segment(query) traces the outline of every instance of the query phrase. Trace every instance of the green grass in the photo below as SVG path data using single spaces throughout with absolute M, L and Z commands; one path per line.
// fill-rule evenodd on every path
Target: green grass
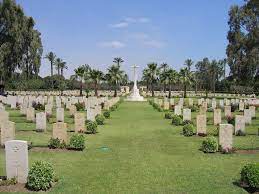
M 192 137 L 185 137 L 180 134 L 182 129 L 182 126 L 176 127 L 171 125 L 169 120 L 164 119 L 164 113 L 156 112 L 148 102 L 141 103 L 127 102 L 123 102 L 117 110 L 111 113 L 111 119 L 106 120 L 106 125 L 102 126 L 98 126 L 99 133 L 92 135 L 85 135 L 87 149 L 82 152 L 43 152 L 29 151 L 30 166 L 35 160 L 45 160 L 52 163 L 60 180 L 50 193 L 167 193 L 246 193 L 246 191 L 232 184 L 240 177 L 239 173 L 243 165 L 249 162 L 259 162 L 259 154 L 233 154 L 229 155 L 219 154 L 203 154 L 199 149 L 203 138 L 194 136 Z M 20 120 L 16 125 L 16 138 L 32 141 L 34 145 L 47 145 L 48 141 L 51 136 L 51 126 L 49 123 L 47 133 L 37 133 L 33 131 L 35 124 L 31 123 L 24 123 L 25 119 L 18 114 L 17 111 L 11 111 L 11 120 L 15 121 Z M 259 147 L 259 137 L 254 135 L 250 135 L 243 137 L 234 137 L 234 146 L 241 148 L 250 148 Z M 0 175 L 5 174 L 5 167 L 4 150 L 0 149 Z M 253 125 L 246 128 L 249 133 L 257 133 L 258 120 L 253 120 Z M 74 127 L 71 118 L 66 118 L 71 129 Z M 100 149 L 107 146 L 108 150 Z M 208 113 L 210 118 L 212 113 Z M 213 128 L 212 124 L 209 129 Z M 195 113 L 191 116 L 195 117 Z

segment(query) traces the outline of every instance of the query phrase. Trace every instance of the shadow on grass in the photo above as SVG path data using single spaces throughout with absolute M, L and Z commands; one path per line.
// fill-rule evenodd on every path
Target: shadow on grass
M 233 182 L 233 186 L 234 185 L 245 190 L 246 192 L 254 194 L 259 192 L 259 188 L 252 188 L 242 183 L 238 180 L 237 180 Z

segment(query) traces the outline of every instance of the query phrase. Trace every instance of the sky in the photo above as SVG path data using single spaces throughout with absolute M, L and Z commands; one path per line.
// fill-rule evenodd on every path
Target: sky
M 64 73 L 67 78 L 74 73 L 74 69 L 80 65 L 87 64 L 94 68 L 106 71 L 107 67 L 113 64 L 113 57 L 122 57 L 124 61 L 122 67 L 132 79 L 132 70 L 131 66 L 135 64 L 139 66 L 138 72 L 139 76 L 148 63 L 153 62 L 160 64 L 165 62 L 175 69 L 178 70 L 183 67 L 184 61 L 189 58 L 193 59 L 196 62 L 205 57 L 212 59 L 221 59 L 226 57 L 225 51 L 227 46 L 228 18 L 228 12 L 230 7 L 235 4 L 242 5 L 244 0 L 72 0 L 16 0 L 16 2 L 22 6 L 26 15 L 33 17 L 36 23 L 35 28 L 40 31 L 43 45 L 44 52 L 43 56 L 52 51 L 60 58 L 67 62 L 68 68 Z M 42 58 L 42 65 L 40 71 L 40 75 L 45 76 L 50 74 L 50 64 L 46 59 Z

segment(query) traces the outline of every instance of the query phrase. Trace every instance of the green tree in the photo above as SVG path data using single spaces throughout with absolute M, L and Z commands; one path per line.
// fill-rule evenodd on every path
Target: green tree
M 104 75 L 102 71 L 94 69 L 91 69 L 90 72 L 90 78 L 94 85 L 95 95 L 96 96 L 98 96 L 98 87 L 100 83 L 100 81 L 104 79 Z
M 60 67 L 61 76 L 64 77 L 64 69 L 68 69 L 67 63 L 64 61 L 63 60 L 61 64 L 60 62 L 59 68 Z
M 178 78 L 178 74 L 177 71 L 171 68 L 168 70 L 167 69 L 166 76 L 168 81 L 169 87 L 169 94 L 168 98 L 172 98 L 171 97 L 172 84 L 175 84 Z
M 163 85 L 163 91 L 166 92 L 166 84 L 167 86 L 166 80 L 167 82 L 166 76 L 166 72 L 168 68 L 169 67 L 167 63 L 162 63 L 159 68 L 160 70 L 160 75 L 159 73 L 160 81 Z
M 119 85 L 122 81 L 125 75 L 124 71 L 123 71 L 119 68 L 121 67 L 117 65 L 113 65 L 108 68 L 108 72 L 105 77 L 109 84 L 111 84 L 114 88 L 114 97 L 118 96 L 117 95 L 117 89 Z
M 82 92 L 83 88 L 83 81 L 85 73 L 85 68 L 84 66 L 80 66 L 74 70 L 75 74 L 74 76 L 80 83 L 80 96 L 84 95 L 83 94 Z
M 182 68 L 179 73 L 179 77 L 182 84 L 183 84 L 184 90 L 184 98 L 188 97 L 187 96 L 187 88 L 190 84 L 191 85 L 193 77 L 192 79 L 192 72 L 188 70 L 188 67 L 184 67 L 186 68 Z
M 120 66 L 124 61 L 121 57 L 116 57 L 117 58 L 114 58 L 113 62 L 116 64 L 118 65 L 116 66 Z
M 152 95 L 153 98 L 154 96 L 154 85 L 157 81 L 158 80 L 159 70 L 157 64 L 158 63 L 151 63 L 146 66 L 148 66 L 147 69 L 150 80 Z

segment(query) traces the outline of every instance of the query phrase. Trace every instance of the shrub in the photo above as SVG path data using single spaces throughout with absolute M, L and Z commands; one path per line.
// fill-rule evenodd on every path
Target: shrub
M 15 178 L 10 178 L 12 179 L 2 180 L 0 182 L 0 186 L 6 186 L 13 185 L 17 184 L 17 179 Z
M 193 136 L 194 132 L 194 126 L 191 124 L 187 124 L 183 126 L 183 135 L 186 136 Z
M 216 138 L 212 137 L 210 137 L 206 138 L 205 140 L 203 140 L 202 144 L 202 148 L 201 148 L 204 153 L 215 153 L 218 149 L 218 144 Z
M 236 136 L 246 136 L 246 133 L 244 131 L 240 130 L 239 129 L 236 133 Z
M 110 111 L 105 111 L 103 114 L 103 115 L 106 119 L 110 118 Z
M 182 124 L 183 125 L 189 124 L 193 124 L 194 123 L 190 120 L 184 120 Z
M 83 103 L 77 103 L 75 104 L 77 111 L 84 111 L 85 109 L 85 104 Z
M 86 129 L 87 127 L 87 132 L 93 134 L 95 134 L 97 131 L 97 123 L 92 121 L 89 121 L 87 124 Z
M 197 105 L 195 105 L 191 107 L 190 106 L 191 112 L 196 112 L 200 109 L 199 108 Z
M 224 154 L 230 154 L 234 153 L 235 150 L 232 148 L 227 148 L 229 147 L 222 149 L 224 148 L 220 147 L 221 153 Z
M 83 135 L 79 134 L 73 134 L 70 139 L 69 148 L 72 149 L 79 150 L 83 150 L 85 147 L 85 140 Z
M 211 107 L 210 106 L 207 110 L 207 112 L 213 112 L 215 110 Z
M 172 119 L 172 113 L 170 112 L 166 112 L 164 118 L 167 119 Z
M 35 110 L 44 111 L 45 110 L 45 106 L 43 104 L 37 103 L 34 101 L 32 102 L 32 106 Z
M 114 106 L 111 106 L 110 110 L 113 111 L 115 111 L 117 107 L 117 105 L 112 105 Z
M 51 138 L 49 142 L 48 147 L 51 149 L 55 149 L 59 148 L 63 149 L 66 148 L 66 145 L 64 141 L 61 142 L 60 139 L 56 138 Z
M 172 118 L 172 124 L 178 126 L 182 124 L 182 121 L 181 117 L 177 115 L 173 115 Z
M 235 125 L 235 118 L 232 116 L 227 116 L 226 119 L 229 124 Z
M 54 170 L 51 164 L 47 162 L 41 161 L 36 161 L 32 166 L 28 174 L 28 179 L 27 186 L 29 189 L 37 191 L 42 190 L 46 191 L 47 190 L 52 187 L 52 183 L 54 182 Z
M 259 163 L 255 163 L 257 164 L 248 164 L 243 167 L 241 171 L 241 182 L 245 183 L 247 185 L 252 188 L 259 188 Z
M 102 115 L 97 115 L 95 118 L 97 125 L 104 125 L 105 117 Z

